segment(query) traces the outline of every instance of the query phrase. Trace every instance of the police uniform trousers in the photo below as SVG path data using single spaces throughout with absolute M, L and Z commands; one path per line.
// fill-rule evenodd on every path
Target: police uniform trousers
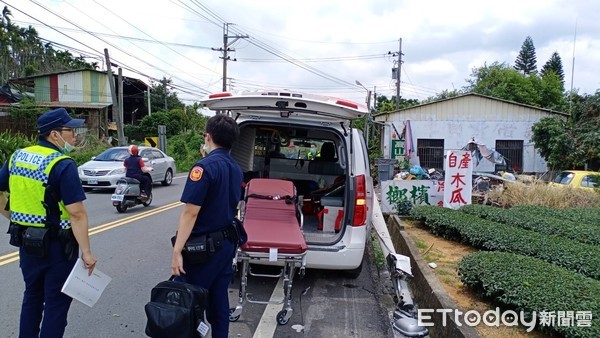
M 63 337 L 67 321 L 67 317 L 72 298 L 61 292 L 62 287 L 75 264 L 76 258 L 68 262 L 66 257 L 64 244 L 57 239 L 51 237 L 48 255 L 43 258 L 33 257 L 26 254 L 21 247 L 20 252 L 20 264 L 26 288 L 24 294 L 20 318 L 20 338 L 38 337 L 42 338 L 51 337 Z
M 186 264 L 184 259 L 184 269 L 187 273 L 178 278 L 179 280 L 206 288 L 209 292 L 209 307 L 207 310 L 207 319 L 210 324 L 213 338 L 227 338 L 229 327 L 229 310 L 228 287 L 232 279 L 233 272 L 232 263 L 234 252 L 234 247 L 230 239 L 224 239 L 221 249 L 214 253 L 206 263 L 198 264 Z

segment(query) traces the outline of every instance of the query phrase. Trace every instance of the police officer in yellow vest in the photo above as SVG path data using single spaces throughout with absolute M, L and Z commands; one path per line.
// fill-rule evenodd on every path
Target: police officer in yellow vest
M 38 144 L 16 151 L 0 170 L 0 207 L 3 215 L 10 219 L 9 231 L 11 244 L 19 247 L 20 264 L 25 284 L 25 289 L 21 311 L 19 337 L 63 337 L 67 322 L 67 315 L 72 299 L 61 292 L 61 288 L 73 267 L 79 255 L 79 247 L 85 267 L 91 275 L 97 260 L 91 252 L 88 231 L 88 216 L 83 204 L 86 197 L 79 179 L 75 162 L 65 154 L 73 150 L 76 137 L 74 128 L 83 125 L 84 120 L 71 118 L 63 107 L 43 113 L 37 121 L 39 136 Z

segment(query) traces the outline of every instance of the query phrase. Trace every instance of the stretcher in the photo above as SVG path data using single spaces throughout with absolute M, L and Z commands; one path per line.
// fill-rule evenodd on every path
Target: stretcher
M 293 312 L 292 305 L 292 282 L 298 268 L 301 278 L 305 271 L 307 246 L 301 230 L 303 218 L 298 202 L 295 188 L 293 182 L 279 179 L 263 179 L 257 178 L 249 181 L 246 187 L 245 197 L 241 207 L 239 216 L 248 235 L 248 241 L 238 249 L 234 262 L 241 264 L 240 275 L 239 301 L 235 308 L 230 309 L 229 321 L 237 321 L 241 315 L 245 302 L 259 304 L 283 304 L 283 308 L 277 315 L 277 322 L 281 325 L 287 324 Z M 283 278 L 283 299 L 279 301 L 261 300 L 251 299 L 247 292 L 248 276 Z M 250 263 L 259 263 L 259 261 L 267 262 L 284 266 L 278 274 L 260 274 L 251 272 Z

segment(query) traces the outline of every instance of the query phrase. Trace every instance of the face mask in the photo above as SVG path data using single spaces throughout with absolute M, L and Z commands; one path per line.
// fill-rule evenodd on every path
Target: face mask
M 63 142 L 64 142 L 64 146 L 63 147 L 59 147 L 59 151 L 64 154 L 72 152 L 75 149 L 74 146 L 64 140 L 60 134 L 59 132 L 58 135 Z
M 207 144 L 206 143 L 203 147 L 204 152 L 208 155 L 211 151 L 210 146 Z

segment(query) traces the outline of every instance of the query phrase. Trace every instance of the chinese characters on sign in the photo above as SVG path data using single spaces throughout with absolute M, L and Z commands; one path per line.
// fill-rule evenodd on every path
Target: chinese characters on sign
M 404 140 L 392 140 L 392 148 L 391 157 L 392 159 L 403 160 L 405 156 Z
M 405 201 L 411 202 L 413 206 L 422 205 L 435 205 L 442 206 L 443 196 L 443 190 L 444 182 L 432 180 L 410 180 L 406 181 L 391 180 L 381 182 L 382 187 L 381 190 L 382 195 L 381 202 L 382 213 L 392 213 L 397 212 L 396 208 L 399 203 Z
M 463 205 L 471 204 L 472 182 L 472 177 L 473 163 L 470 151 L 448 151 L 445 160 L 445 174 L 443 202 L 444 207 L 456 209 Z

